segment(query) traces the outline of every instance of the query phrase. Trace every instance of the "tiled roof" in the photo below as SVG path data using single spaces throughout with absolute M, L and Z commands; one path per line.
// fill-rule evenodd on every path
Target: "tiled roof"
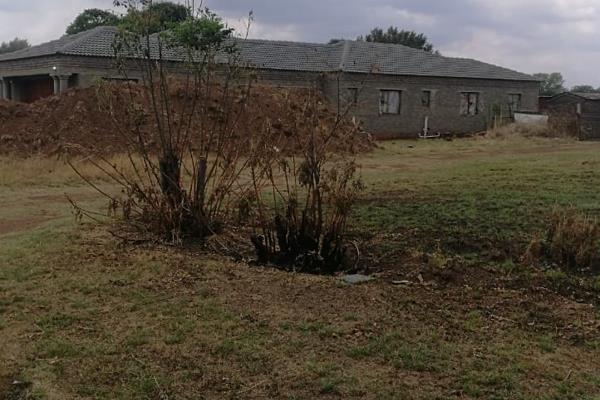
M 548 96 L 550 97 L 549 101 L 554 102 L 561 99 L 566 97 L 569 98 L 574 98 L 587 100 L 594 101 L 600 101 L 600 93 L 593 93 L 571 92 L 564 92 L 553 96 Z
M 577 96 L 589 100 L 600 100 L 600 93 L 586 93 L 575 92 L 571 93 Z
M 13 60 L 61 54 L 66 54 L 96 56 L 112 56 L 111 44 L 115 36 L 116 29 L 111 27 L 99 27 L 91 30 L 72 35 L 66 35 L 59 39 L 13 52 L 0 55 L 0 61 Z
M 296 42 L 272 41 L 248 39 L 249 40 L 239 40 L 237 44 L 242 60 L 259 69 L 268 69 L 298 71 L 324 72 L 331 71 L 336 69 L 335 60 L 332 60 L 329 46 L 322 44 L 316 44 Z
M 342 41 L 332 44 L 322 44 L 248 39 L 236 39 L 242 60 L 257 68 L 294 71 L 328 72 L 341 71 L 355 73 L 371 73 L 375 74 L 472 78 L 527 81 L 538 81 L 534 77 L 508 69 L 470 59 L 445 57 L 400 45 L 363 42 L 357 41 Z M 14 60 L 59 54 L 79 56 L 102 57 L 111 57 L 115 54 L 111 46 L 118 29 L 113 27 L 99 27 L 88 31 L 64 37 L 54 41 L 0 56 L 0 61 Z M 166 51 L 165 58 L 180 60 L 181 56 L 175 51 Z

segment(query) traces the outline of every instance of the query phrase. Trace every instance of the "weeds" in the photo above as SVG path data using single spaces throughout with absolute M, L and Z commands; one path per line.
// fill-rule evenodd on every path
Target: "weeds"
M 486 138 L 493 139 L 513 139 L 514 137 L 535 138 L 566 138 L 571 136 L 566 134 L 564 130 L 554 128 L 545 123 L 533 123 L 529 124 L 523 123 L 513 123 L 493 128 L 486 133 Z
M 89 183 L 110 199 L 112 214 L 120 216 L 139 232 L 157 234 L 170 243 L 178 243 L 188 237 L 202 238 L 217 232 L 224 222 L 224 214 L 233 195 L 242 183 L 238 178 L 246 166 L 241 147 L 236 143 L 244 129 L 240 124 L 240 116 L 244 113 L 248 99 L 251 83 L 242 72 L 235 47 L 229 41 L 233 31 L 225 26 L 219 17 L 207 10 L 189 8 L 189 18 L 160 34 L 151 34 L 148 28 L 152 23 L 151 1 L 115 1 L 137 18 L 118 34 L 113 45 L 117 67 L 127 82 L 123 91 L 109 84 L 99 86 L 98 93 L 100 108 L 110 116 L 115 129 L 127 145 L 128 169 L 121 168 L 104 157 L 100 151 L 95 152 L 91 162 L 122 189 L 123 197 L 118 198 L 104 192 L 88 180 Z M 152 126 L 153 135 L 149 138 L 142 129 L 149 122 Z M 139 8 L 147 8 L 149 12 L 139 14 Z M 134 76 L 127 75 L 130 70 L 136 71 Z M 133 78 L 139 80 L 139 84 L 132 83 Z
M 554 210 L 550 218 L 550 223 L 545 240 L 537 238 L 531 242 L 524 256 L 524 261 L 531 263 L 537 261 L 548 261 L 572 272 L 583 273 L 600 272 L 600 227 L 595 219 L 589 217 L 574 209 L 570 208 L 565 210 Z
M 357 175 L 358 166 L 353 159 L 340 155 L 334 156 L 333 145 L 337 148 L 339 143 L 352 141 L 358 129 L 357 125 L 342 124 L 348 112 L 338 112 L 335 118 L 325 121 L 318 119 L 324 107 L 318 100 L 314 95 L 295 115 L 295 126 L 304 126 L 311 134 L 304 136 L 296 136 L 296 147 L 301 149 L 301 157 L 285 157 L 286 151 L 276 147 L 269 157 L 264 157 L 250 166 L 254 190 L 251 195 L 252 201 L 256 203 L 258 232 L 251 237 L 260 263 L 272 263 L 284 269 L 303 272 L 331 274 L 342 269 L 348 269 L 351 263 L 347 259 L 348 248 L 344 241 L 348 218 L 359 194 L 363 189 L 363 183 Z M 265 180 L 270 185 L 270 194 L 261 193 Z M 269 211 L 268 203 L 275 206 Z
M 219 17 L 207 10 L 190 11 L 187 20 L 160 34 L 150 34 L 152 1 L 129 0 L 114 2 L 127 9 L 129 15 L 138 16 L 118 36 L 113 46 L 118 69 L 126 80 L 124 92 L 112 84 L 99 85 L 98 94 L 101 109 L 108 114 L 127 148 L 128 167 L 117 166 L 98 151 L 89 161 L 121 188 L 122 197 L 112 196 L 87 178 L 73 165 L 74 170 L 93 187 L 110 200 L 110 215 L 120 217 L 139 234 L 157 236 L 171 244 L 179 244 L 188 239 L 203 239 L 221 231 L 234 220 L 233 214 L 236 210 L 238 223 L 249 223 L 254 230 L 251 238 L 260 264 L 272 263 L 287 270 L 331 274 L 352 264 L 349 254 L 353 250 L 355 265 L 360 254 L 356 245 L 350 247 L 344 240 L 348 216 L 362 187 L 354 159 L 334 155 L 342 142 L 351 149 L 360 127 L 346 118 L 351 107 L 332 113 L 314 88 L 300 106 L 284 95 L 279 101 L 287 104 L 291 122 L 284 125 L 280 117 L 266 118 L 260 127 L 250 127 L 242 121 L 261 119 L 247 114 L 254 81 L 249 69 L 241 61 L 231 29 L 227 28 Z M 78 208 L 78 217 L 92 215 Z M 152 136 L 142 128 L 151 126 Z M 149 9 L 144 13 L 137 12 L 139 7 Z M 134 69 L 139 75 L 127 76 Z M 139 79 L 139 84 L 132 83 L 131 79 Z

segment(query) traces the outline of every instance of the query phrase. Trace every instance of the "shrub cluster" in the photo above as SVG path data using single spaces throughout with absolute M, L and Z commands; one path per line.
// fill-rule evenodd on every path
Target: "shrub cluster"
M 525 261 L 531 263 L 542 261 L 550 262 L 571 272 L 582 273 L 600 273 L 600 226 L 597 220 L 583 214 L 574 209 L 570 208 L 566 210 L 554 210 L 551 216 L 548 230 L 544 238 L 537 238 L 532 241 L 528 248 L 524 257 Z

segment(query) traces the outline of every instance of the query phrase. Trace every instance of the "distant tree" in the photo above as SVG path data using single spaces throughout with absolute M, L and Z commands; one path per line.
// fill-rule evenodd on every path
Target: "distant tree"
M 190 8 L 184 5 L 175 3 L 168 1 L 162 1 L 160 2 L 150 2 L 145 8 L 141 9 L 130 8 L 128 12 L 123 18 L 122 22 L 125 27 L 138 27 L 142 25 L 150 33 L 157 33 L 168 29 L 178 23 L 185 21 L 191 14 Z
M 16 38 L 8 42 L 2 42 L 0 45 L 0 54 L 8 53 L 23 49 L 30 47 L 28 40 L 24 39 Z
M 361 41 L 399 44 L 413 48 L 423 50 L 430 53 L 439 53 L 435 51 L 433 44 L 429 43 L 428 38 L 422 33 L 418 33 L 413 31 L 401 30 L 392 26 L 385 31 L 378 27 L 373 29 L 370 33 L 365 36 L 359 36 L 356 40 Z
M 571 90 L 572 92 L 579 93 L 600 93 L 600 88 L 594 88 L 593 86 L 589 85 L 575 85 Z
M 568 91 L 565 87 L 565 81 L 561 73 L 557 72 L 551 73 L 539 73 L 532 75 L 541 80 L 541 86 L 540 95 L 551 96 L 562 93 Z
M 72 23 L 67 27 L 66 33 L 70 35 L 86 31 L 99 26 L 113 26 L 118 25 L 120 18 L 112 12 L 98 9 L 87 9 L 78 15 Z

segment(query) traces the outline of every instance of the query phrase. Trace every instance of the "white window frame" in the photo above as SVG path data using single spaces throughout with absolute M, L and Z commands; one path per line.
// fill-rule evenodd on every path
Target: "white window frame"
M 508 96 L 508 101 L 509 107 L 511 112 L 517 112 L 521 110 L 522 102 L 522 93 L 509 93 Z M 517 96 L 518 100 L 516 104 L 516 106 L 514 102 L 513 96 Z
M 480 106 L 481 96 L 481 92 L 469 91 L 460 91 L 460 115 L 465 116 L 474 116 L 479 115 L 481 111 Z M 466 98 L 466 104 L 464 103 Z M 472 100 L 474 96 L 474 101 Z
M 427 89 L 422 89 L 421 94 L 421 106 L 425 108 L 431 108 L 432 104 L 433 96 L 433 90 Z M 427 92 L 428 96 L 428 103 L 426 104 L 424 104 L 424 96 Z
M 380 89 L 379 100 L 379 115 L 400 115 L 402 107 L 402 89 L 389 89 Z M 391 95 L 397 95 L 397 105 L 390 104 L 390 100 L 395 100 L 390 98 Z

